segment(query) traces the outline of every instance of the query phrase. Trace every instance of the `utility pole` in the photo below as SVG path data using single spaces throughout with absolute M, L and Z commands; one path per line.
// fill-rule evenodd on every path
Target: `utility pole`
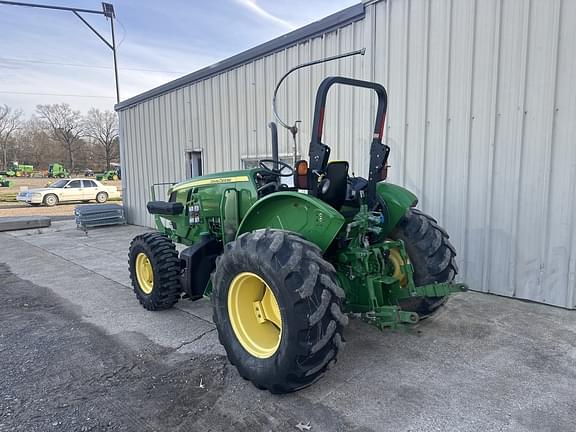
M 73 13 L 93 32 L 112 50 L 113 54 L 114 71 L 115 77 L 116 103 L 120 103 L 119 82 L 118 75 L 117 58 L 115 38 L 114 25 L 115 14 L 113 4 L 102 2 L 102 10 L 96 10 L 76 8 L 60 6 L 28 3 L 0 0 L 0 5 L 6 5 L 38 8 L 56 10 L 68 11 Z M 112 39 L 111 43 L 94 28 L 85 18 L 80 15 L 80 13 L 85 13 L 98 14 L 110 19 L 111 27 L 111 35 Z

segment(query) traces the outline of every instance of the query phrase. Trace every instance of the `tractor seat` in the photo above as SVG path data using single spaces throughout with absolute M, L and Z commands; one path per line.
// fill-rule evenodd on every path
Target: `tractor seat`
M 364 177 L 352 177 L 348 178 L 348 182 L 346 196 L 344 203 L 346 206 L 359 208 L 361 203 L 360 197 L 362 192 L 367 190 L 368 182 Z
M 346 199 L 348 183 L 348 174 L 349 164 L 345 161 L 333 161 L 328 163 L 325 174 L 318 186 L 318 197 L 333 207 L 337 210 L 340 210 Z
M 355 193 L 361 191 L 366 190 L 367 186 L 368 186 L 368 182 L 365 178 L 361 177 L 353 177 L 349 179 L 350 190 Z

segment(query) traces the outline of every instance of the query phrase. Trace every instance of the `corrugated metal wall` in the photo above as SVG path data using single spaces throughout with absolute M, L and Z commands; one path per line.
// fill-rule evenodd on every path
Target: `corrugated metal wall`
M 389 94 L 386 140 L 391 147 L 391 181 L 407 186 L 420 196 L 420 208 L 436 217 L 448 229 L 459 252 L 460 275 L 474 289 L 572 308 L 576 305 L 576 57 L 576 2 L 572 0 L 391 0 L 366 3 L 366 18 L 230 71 L 120 111 L 126 198 L 132 223 L 147 225 L 152 224 L 144 209 L 150 183 L 185 178 L 185 150 L 202 149 L 205 172 L 241 168 L 241 158 L 270 155 L 267 123 L 271 120 L 270 97 L 278 77 L 291 66 L 313 59 L 366 46 L 368 55 L 315 67 L 289 79 L 281 94 L 280 105 L 288 120 L 302 120 L 299 153 L 306 155 L 315 89 L 324 76 L 338 74 L 383 82 Z M 329 95 L 325 142 L 333 147 L 333 158 L 349 159 L 356 174 L 366 173 L 374 100 L 364 92 L 343 88 Z M 291 153 L 288 135 L 281 136 L 281 154 Z

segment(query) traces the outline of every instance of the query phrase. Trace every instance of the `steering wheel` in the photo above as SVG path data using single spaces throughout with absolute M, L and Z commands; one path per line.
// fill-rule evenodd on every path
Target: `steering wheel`
M 263 159 L 259 161 L 259 167 L 266 171 L 267 173 L 278 176 L 283 177 L 289 177 L 293 176 L 294 172 L 294 168 L 290 165 L 284 162 L 271 159 Z M 269 164 L 273 166 L 279 166 L 279 169 L 275 169 L 268 167 Z M 284 173 L 285 170 L 288 170 L 288 172 Z

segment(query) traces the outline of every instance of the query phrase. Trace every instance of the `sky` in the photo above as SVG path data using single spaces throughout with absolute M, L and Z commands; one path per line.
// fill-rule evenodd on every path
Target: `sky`
M 359 0 L 214 0 L 210 1 L 198 0 L 112 0 L 116 13 L 115 29 L 116 33 L 121 101 L 214 63 L 322 18 L 359 2 Z M 112 51 L 71 12 L 56 11 L 0 4 L 0 104 L 23 109 L 27 116 L 34 114 L 36 104 L 69 103 L 73 108 L 85 112 L 91 107 L 113 111 L 115 96 Z M 28 3 L 38 3 L 101 10 L 101 2 L 93 0 L 24 0 Z M 110 24 L 103 15 L 82 14 L 101 33 L 110 41 Z

